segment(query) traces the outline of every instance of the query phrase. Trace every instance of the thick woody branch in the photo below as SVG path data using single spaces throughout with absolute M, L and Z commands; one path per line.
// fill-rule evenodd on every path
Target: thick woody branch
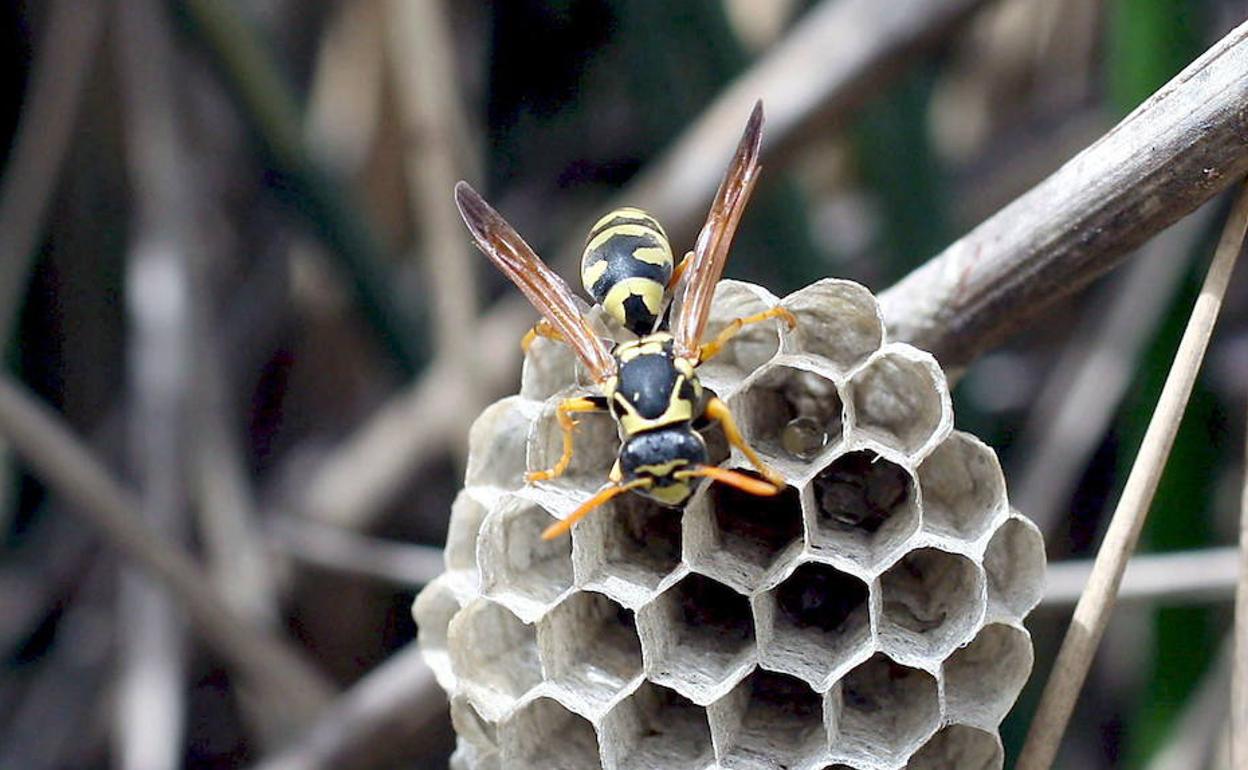
M 1244 23 L 1222 39 L 1103 137 L 1048 178 L 881 295 L 890 335 L 932 351 L 946 368 L 958 369 L 1021 327 L 1059 299 L 1078 290 L 1115 265 L 1134 249 L 1226 188 L 1248 170 L 1248 24 Z

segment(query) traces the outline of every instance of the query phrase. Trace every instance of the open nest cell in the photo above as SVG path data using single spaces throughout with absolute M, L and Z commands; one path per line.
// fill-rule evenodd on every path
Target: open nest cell
M 734 398 L 731 406 L 745 436 L 757 450 L 781 464 L 801 468 L 840 443 L 843 436 L 842 402 L 835 381 L 806 364 L 800 359 L 777 359 L 756 375 Z
M 577 357 L 568 345 L 540 337 L 535 339 L 524 359 L 522 367 L 520 396 L 536 401 L 544 401 L 576 382 Z
M 827 753 L 828 735 L 824 718 L 823 699 L 801 680 L 784 674 L 758 670 L 745 679 L 727 695 L 709 707 L 712 732 L 720 767 L 740 769 L 804 767 Z
M 477 545 L 481 526 L 488 512 L 488 507 L 468 490 L 464 488 L 457 496 L 453 504 L 444 555 L 447 572 L 463 571 L 475 573 L 478 569 L 477 554 Z
M 997 770 L 1003 767 L 1003 750 L 999 740 L 995 734 L 964 725 L 953 724 L 942 728 L 917 751 L 906 766 L 907 770 Z
M 1045 575 L 1045 557 L 1043 539 L 1039 531 L 1032 522 L 1020 516 L 1014 515 L 1003 523 L 992 536 L 984 556 L 984 567 L 987 574 L 990 611 L 994 617 L 1023 618 L 1038 604 L 1043 595 Z
M 730 584 L 745 592 L 751 592 L 770 573 L 781 568 L 802 549 L 803 525 L 799 491 L 791 486 L 771 497 L 757 496 L 719 483 L 706 485 L 691 501 L 685 515 L 685 556 L 690 566 Z
M 835 751 L 841 755 L 858 758 L 867 763 L 880 760 L 898 761 L 907 758 L 923 740 L 934 732 L 940 721 L 940 706 L 937 680 L 927 672 L 898 664 L 880 652 L 845 675 L 838 685 Z
M 664 586 L 682 563 L 682 511 L 662 505 L 636 494 L 626 494 L 617 497 L 577 525 L 573 532 L 573 563 L 578 586 L 603 592 L 630 608 L 637 608 Z
M 583 770 L 600 767 L 600 752 L 597 736 L 591 723 L 567 709 L 555 700 L 541 696 L 525 704 L 500 725 L 499 732 L 504 767 L 508 770 Z
M 835 279 L 824 279 L 787 296 L 781 303 L 798 318 L 798 328 L 793 336 L 800 350 L 826 358 L 841 372 L 847 372 L 857 366 L 882 345 L 884 336 L 882 319 L 875 299 L 867 289 L 853 282 Z
M 616 424 L 607 412 L 571 413 L 575 426 L 573 433 L 574 451 L 570 462 L 564 473 L 556 478 L 535 483 L 541 488 L 586 498 L 595 492 L 604 484 L 617 456 L 620 444 Z M 567 393 L 547 401 L 529 433 L 527 470 L 536 472 L 550 469 L 560 460 L 563 449 L 563 433 L 558 421 L 557 408 Z
M 501 400 L 488 407 L 474 422 L 469 433 L 469 452 L 464 486 L 492 488 L 503 491 L 513 491 L 521 488 L 525 482 L 528 435 L 538 411 L 538 405 L 515 395 Z
M 954 652 L 944 663 L 945 691 L 949 713 L 960 721 L 988 729 L 995 729 L 1008 712 L 1026 681 L 1034 661 L 1030 636 L 1022 628 L 998 623 L 985 625 L 970 644 Z
M 600 593 L 581 592 L 569 596 L 539 622 L 537 633 L 539 652 L 547 681 L 563 693 L 561 700 L 585 715 L 599 715 L 619 693 L 642 674 L 642 656 L 633 613 Z
M 985 613 L 984 578 L 978 566 L 966 557 L 932 548 L 924 548 L 907 553 L 881 576 L 882 614 L 879 629 L 884 648 L 894 658 L 908 662 L 942 657 L 967 641 Z
M 840 455 L 816 474 L 809 488 L 811 498 L 809 531 L 810 545 L 814 550 L 847 559 L 864 566 L 871 566 L 885 560 L 898 551 L 920 526 L 920 515 L 914 480 L 907 469 L 869 450 L 860 450 Z
M 996 518 L 1008 510 L 1004 478 L 994 451 L 973 436 L 955 431 L 939 445 L 919 466 L 918 475 L 923 501 L 924 528 L 939 534 L 967 540 L 975 540 L 988 531 Z
M 543 680 L 535 628 L 525 623 L 504 607 L 486 599 L 477 599 L 460 611 L 450 622 L 448 634 L 452 670 L 472 704 L 480 715 L 491 720 L 498 720 L 523 696 Z
M 540 506 L 520 498 L 512 497 L 503 501 L 486 518 L 483 524 L 479 555 L 483 594 L 496 599 L 529 623 L 539 617 L 573 585 L 571 542 L 566 537 L 543 541 L 540 534 L 557 520 Z
M 869 654 L 872 640 L 868 587 L 861 579 L 819 562 L 804 562 L 775 587 L 758 595 L 754 601 L 756 615 L 760 662 L 769 668 L 799 677 L 817 689 L 826 689 L 846 668 Z
M 787 328 L 781 320 L 770 320 L 745 327 L 727 343 L 716 357 L 700 366 L 698 370 L 699 377 L 708 385 L 726 395 L 730 387 L 771 359 L 780 349 L 781 328 Z M 777 299 L 761 287 L 732 280 L 723 280 L 717 285 L 714 301 L 702 339 L 705 343 L 713 340 L 725 327 L 734 321 L 776 307 Z
M 667 770 L 703 770 L 714 760 L 711 736 L 706 709 L 694 703 L 673 690 L 645 681 L 637 690 L 616 705 L 603 721 L 602 726 L 605 764 L 619 770 L 651 770 L 658 767 Z
M 912 348 L 890 345 L 853 375 L 849 386 L 852 396 L 855 432 L 903 454 L 917 456 L 939 439 L 939 432 L 947 426 L 948 394 L 942 374 L 933 358 Z
M 451 577 L 448 573 L 433 579 L 418 596 L 413 606 L 413 618 L 417 624 L 418 644 L 427 663 L 433 671 L 441 686 L 449 690 L 454 688 L 454 676 L 452 672 L 448 644 L 448 629 L 452 619 L 461 608 L 450 585 Z
M 704 705 L 723 693 L 753 667 L 756 656 L 754 627 L 748 599 L 729 587 L 703 575 L 694 573 L 688 575 L 637 612 L 637 620 L 644 653 L 646 675 L 653 682 L 670 687 L 696 703 Z

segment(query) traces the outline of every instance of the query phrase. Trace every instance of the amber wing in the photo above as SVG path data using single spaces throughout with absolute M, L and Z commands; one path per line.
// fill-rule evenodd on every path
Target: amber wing
M 763 115 L 762 102 L 755 104 L 735 154 L 718 190 L 707 218 L 695 244 L 693 261 L 688 271 L 679 312 L 673 327 L 677 354 L 691 358 L 696 355 L 707 322 L 716 285 L 722 275 L 734 234 L 758 176 Z
M 522 292 L 530 302 L 558 332 L 583 362 L 596 382 L 604 381 L 614 373 L 616 364 L 608 349 L 586 322 L 575 294 L 564 280 L 551 270 L 536 254 L 516 231 L 466 182 L 460 181 L 455 188 L 455 197 L 458 208 L 478 247 Z

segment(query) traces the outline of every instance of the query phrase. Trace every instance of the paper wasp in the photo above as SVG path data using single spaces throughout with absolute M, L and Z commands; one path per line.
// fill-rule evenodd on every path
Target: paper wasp
M 566 533 L 575 522 L 619 494 L 631 490 L 671 507 L 684 504 L 704 477 L 759 495 L 774 495 L 784 488 L 783 478 L 766 466 L 743 438 L 728 408 L 719 398 L 704 392 L 694 369 L 715 355 L 743 326 L 780 317 L 792 327 L 797 321 L 788 310 L 776 308 L 733 321 L 711 342 L 701 343 L 716 286 L 722 274 L 731 242 L 758 175 L 763 111 L 757 102 L 693 250 L 675 267 L 666 236 L 655 218 L 636 208 L 616 209 L 592 227 L 582 261 L 582 281 L 586 289 L 613 319 L 638 337 L 609 347 L 592 329 L 570 287 L 540 259 L 513 228 L 464 181 L 455 186 L 456 204 L 478 247 L 521 290 L 543 317 L 525 337 L 525 345 L 539 334 L 568 344 L 589 372 L 600 394 L 564 399 L 555 412 L 563 435 L 563 454 L 552 468 L 527 474 L 530 482 L 560 477 L 573 456 L 574 413 L 610 411 L 618 426 L 622 444 L 606 485 L 563 520 L 545 530 L 544 540 Z M 707 445 L 693 425 L 712 420 L 721 422 L 727 440 L 744 454 L 764 479 L 708 464 Z M 679 310 L 671 320 L 670 298 L 686 272 Z

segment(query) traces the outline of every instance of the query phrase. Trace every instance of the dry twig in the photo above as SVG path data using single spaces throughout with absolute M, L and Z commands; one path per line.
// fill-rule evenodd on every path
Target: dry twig
M 1160 398 L 1098 554 L 1086 591 L 1079 601 L 1040 704 L 1018 764 L 1018 770 L 1048 770 L 1055 757 L 1076 700 L 1112 610 L 1126 564 L 1136 544 L 1190 394 L 1248 225 L 1248 192 L 1241 190 L 1226 224 L 1212 264 L 1194 308 Z
M 1239 570 L 1236 593 L 1233 639 L 1233 664 L 1230 719 L 1231 765 L 1238 770 L 1248 767 L 1248 445 L 1245 451 L 1245 476 L 1241 493 L 1241 513 L 1238 564 Z
M 1248 145 L 1242 105 L 1248 102 L 1248 26 L 1246 22 L 1224 37 L 1098 141 L 1045 180 L 883 294 L 881 299 L 890 335 L 931 351 L 946 368 L 960 368 L 1061 298 L 1079 289 L 1120 261 L 1131 250 L 1202 204 L 1248 172 Z
M 370 537 L 298 516 L 286 514 L 276 516 L 270 524 L 270 538 L 274 546 L 286 552 L 292 559 L 324 568 L 373 578 L 398 586 L 415 589 L 423 586 L 443 572 L 445 567 L 442 549 Z
M 295 722 L 315 714 L 328 701 L 333 688 L 299 653 L 278 638 L 246 624 L 214 593 L 209 580 L 186 553 L 143 525 L 136 513 L 140 507 L 133 494 L 118 483 L 54 414 L 9 377 L 0 378 L 0 434 L 8 438 L 15 451 L 49 487 L 72 503 L 71 509 L 124 555 L 153 574 L 171 592 L 208 645 L 275 703 Z

